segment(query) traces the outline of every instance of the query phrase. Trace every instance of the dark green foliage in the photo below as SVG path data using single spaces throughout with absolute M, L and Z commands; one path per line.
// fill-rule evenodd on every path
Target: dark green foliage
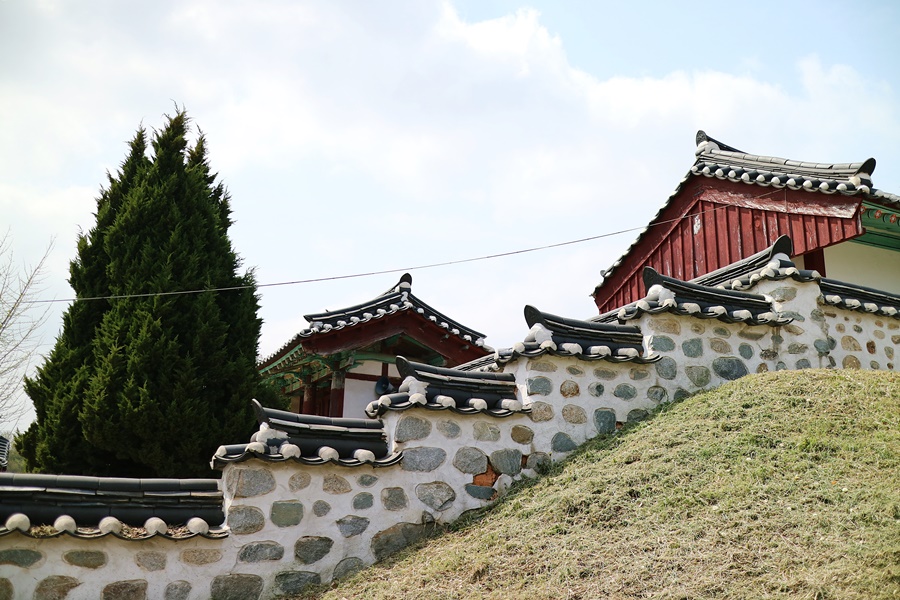
M 79 299 L 67 311 L 57 343 L 34 379 L 26 380 L 26 391 L 35 404 L 37 419 L 16 442 L 31 471 L 138 477 L 175 477 L 210 476 L 208 461 L 218 445 L 246 440 L 256 424 L 248 401 L 255 396 L 268 406 L 280 401 L 260 380 L 254 365 L 261 322 L 256 316 L 258 304 L 252 272 L 238 276 L 239 260 L 226 233 L 231 223 L 228 194 L 209 169 L 203 135 L 192 148 L 186 142 L 188 118 L 180 111 L 152 139 L 153 158 L 146 158 L 146 131 L 139 128 L 124 164 L 98 199 L 96 226 L 78 239 L 77 256 L 70 265 L 70 282 Z M 249 286 L 231 291 L 90 300 L 94 297 L 174 292 Z

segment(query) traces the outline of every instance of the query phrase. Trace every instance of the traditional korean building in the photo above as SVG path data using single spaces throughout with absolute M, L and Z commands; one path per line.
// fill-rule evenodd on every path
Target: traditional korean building
M 701 130 L 696 137 L 696 161 L 680 184 L 626 253 L 602 274 L 603 279 L 592 294 L 601 315 L 642 298 L 647 294 L 642 277 L 644 266 L 652 266 L 662 275 L 689 281 L 757 254 L 762 255 L 780 236 L 789 236 L 793 243 L 788 254 L 799 268 L 818 271 L 821 276 L 900 293 L 900 197 L 874 188 L 872 178 L 876 163 L 874 158 L 855 163 L 817 163 L 748 154 L 712 138 Z
M 484 335 L 453 320 L 429 306 L 412 293 L 412 277 L 405 273 L 398 283 L 370 301 L 338 310 L 305 315 L 309 328 L 303 330 L 276 352 L 257 365 L 263 377 L 278 382 L 284 394 L 291 398 L 291 410 L 302 414 L 338 417 L 366 418 L 365 409 L 370 402 L 398 387 L 402 381 L 394 361 L 401 355 L 417 362 L 439 367 L 452 367 L 487 356 L 492 350 L 484 344 Z

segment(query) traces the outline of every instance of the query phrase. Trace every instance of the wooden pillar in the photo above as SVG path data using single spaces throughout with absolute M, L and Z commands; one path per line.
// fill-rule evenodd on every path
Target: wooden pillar
M 820 248 L 807 253 L 803 255 L 804 261 L 804 268 L 807 270 L 817 270 L 822 277 L 826 277 L 825 262 L 824 251 Z
M 305 376 L 303 379 L 303 389 L 302 410 L 298 411 L 302 414 L 308 414 L 310 415 L 315 414 L 314 397 L 314 385 L 311 381 L 309 376 Z
M 345 378 L 345 372 L 340 369 L 333 371 L 330 393 L 330 403 L 328 416 L 333 417 L 343 417 L 344 388 Z

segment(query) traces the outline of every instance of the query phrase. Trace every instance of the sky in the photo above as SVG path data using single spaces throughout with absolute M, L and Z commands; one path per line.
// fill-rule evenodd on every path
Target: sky
M 74 296 L 66 280 L 78 233 L 92 228 L 99 189 L 126 156 L 126 145 L 139 126 L 156 129 L 181 106 L 207 137 L 210 161 L 232 196 L 232 243 L 261 285 L 398 269 L 398 273 L 261 289 L 261 357 L 271 354 L 307 324 L 302 315 L 366 301 L 395 284 L 403 269 L 534 248 L 624 231 L 595 240 L 494 259 L 412 271 L 414 294 L 454 319 L 486 334 L 489 346 L 509 347 L 528 332 L 522 313 L 526 303 L 559 315 L 583 319 L 597 313 L 590 296 L 603 271 L 623 253 L 689 170 L 697 130 L 748 152 L 816 162 L 853 162 L 876 157 L 875 187 L 900 194 L 900 4 L 888 1 L 760 1 L 733 7 L 665 2 L 471 0 L 299 1 L 159 0 L 153 3 L 116 0 L 0 0 L 0 231 L 8 230 L 17 265 L 32 266 L 52 243 L 41 298 L 62 300 Z M 67 302 L 53 303 L 39 346 L 48 353 L 60 328 Z

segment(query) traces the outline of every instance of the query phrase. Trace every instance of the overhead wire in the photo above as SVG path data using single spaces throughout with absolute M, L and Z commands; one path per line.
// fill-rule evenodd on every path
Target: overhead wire
M 47 304 L 65 302 L 111 300 L 157 297 L 196 294 L 210 292 L 220 292 L 277 287 L 334 281 L 429 269 L 494 259 L 552 249 L 596 240 L 631 232 L 645 230 L 651 227 L 667 224 L 728 208 L 728 206 L 721 206 L 711 209 L 656 222 L 648 225 L 623 229 L 578 239 L 522 249 L 473 257 L 399 268 L 395 268 L 351 274 L 260 284 L 173 291 L 69 298 L 33 300 L 29 304 Z M 781 190 L 774 190 L 755 197 L 759 198 L 773 194 Z

